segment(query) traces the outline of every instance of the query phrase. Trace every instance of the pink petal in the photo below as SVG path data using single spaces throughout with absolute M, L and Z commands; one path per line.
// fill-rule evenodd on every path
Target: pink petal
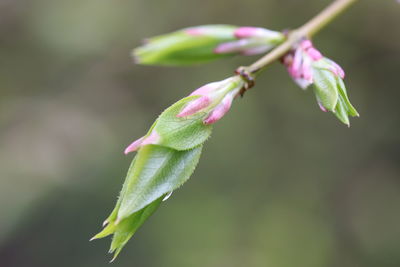
M 153 130 L 149 136 L 145 138 L 141 144 L 141 146 L 152 144 L 156 144 L 159 143 L 160 139 L 160 137 L 158 133 L 154 130 Z
M 335 62 L 333 61 L 329 61 L 332 63 L 334 71 L 332 70 L 333 72 L 341 78 L 344 79 L 345 75 L 345 73 L 343 69 Z
M 310 40 L 305 40 L 301 42 L 300 46 L 303 51 L 314 60 L 318 60 L 322 58 L 322 54 L 315 48 Z
M 132 143 L 125 149 L 124 154 L 126 155 L 131 152 L 133 152 L 137 150 L 138 150 L 141 145 L 143 141 L 144 137 L 141 137 L 141 138 L 137 140 Z
M 226 95 L 219 105 L 216 106 L 210 114 L 203 122 L 207 125 L 212 124 L 216 122 L 222 118 L 229 110 L 230 108 L 235 95 L 237 95 L 233 93 L 228 93 L 230 94 Z
M 323 58 L 322 54 L 316 49 L 313 47 L 312 47 L 307 50 L 307 53 L 314 61 L 319 60 Z
M 157 132 L 153 130 L 149 136 L 145 137 L 143 137 L 135 141 L 126 148 L 124 152 L 126 154 L 136 151 L 141 147 L 145 145 L 153 144 L 157 144 L 159 142 L 160 138 L 160 137 Z
M 302 64 L 301 69 L 302 77 L 306 80 L 312 82 L 313 80 L 312 72 L 311 59 L 306 57 L 305 57 Z
M 219 45 L 214 49 L 214 53 L 218 54 L 229 53 L 233 53 L 240 52 L 243 48 L 245 46 L 249 44 L 249 40 L 242 39 L 242 40 L 231 42 L 223 43 Z
M 293 60 L 291 67 L 291 73 L 292 77 L 297 78 L 301 76 L 302 67 L 303 61 L 303 54 L 301 50 L 299 49 L 298 48 L 295 52 Z
M 197 89 L 190 94 L 190 96 L 198 95 L 203 96 L 204 96 L 212 92 L 218 88 L 220 84 L 220 82 L 214 82 L 205 85 Z
M 178 117 L 186 117 L 194 114 L 201 110 L 210 105 L 211 101 L 211 99 L 207 96 L 202 96 L 202 97 L 195 99 L 189 102 L 182 110 L 177 116 Z
M 303 40 L 300 44 L 301 49 L 305 51 L 306 50 L 312 47 L 313 47 L 313 45 L 311 41 L 307 39 L 308 40 Z

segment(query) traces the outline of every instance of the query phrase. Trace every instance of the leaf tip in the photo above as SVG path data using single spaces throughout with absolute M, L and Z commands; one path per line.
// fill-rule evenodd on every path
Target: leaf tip
M 90 238 L 89 241 L 90 242 L 99 238 L 97 233 L 96 235 Z

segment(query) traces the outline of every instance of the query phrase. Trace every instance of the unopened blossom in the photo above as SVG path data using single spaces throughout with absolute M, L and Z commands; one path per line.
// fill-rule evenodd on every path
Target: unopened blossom
M 183 65 L 200 63 L 237 54 L 248 55 L 252 55 L 264 53 L 284 41 L 285 37 L 282 33 L 258 27 L 240 27 L 229 25 L 204 25 L 184 29 L 171 33 L 147 39 L 144 45 L 134 49 L 133 54 L 136 63 L 141 64 L 172 65 Z
M 221 119 L 229 110 L 233 101 L 245 84 L 243 78 L 238 75 L 221 81 L 210 83 L 199 88 L 192 92 L 189 96 L 199 96 L 199 97 L 189 102 L 181 111 L 177 116 L 182 118 L 191 116 L 200 112 L 204 112 L 206 114 L 203 120 L 203 124 L 212 124 Z
M 304 89 L 313 83 L 314 79 L 313 74 L 313 69 L 317 68 L 321 69 L 325 69 L 331 71 L 335 75 L 343 79 L 345 74 L 342 68 L 337 64 L 331 60 L 325 57 L 315 48 L 310 40 L 303 40 L 291 51 L 283 57 L 283 62 L 287 68 L 288 72 L 298 85 Z
M 229 92 L 222 100 L 210 113 L 204 120 L 205 125 L 206 124 L 212 124 L 216 122 L 222 118 L 229 110 L 231 106 L 233 100 L 237 94 L 239 92 L 233 91 L 233 92 Z
M 207 84 L 197 89 L 190 94 L 191 99 L 186 98 L 182 99 L 186 103 L 180 107 L 176 113 L 171 114 L 172 118 L 167 118 L 171 112 L 170 109 L 174 110 L 174 106 L 179 105 L 180 101 L 175 104 L 165 111 L 153 125 L 148 134 L 140 138 L 133 142 L 125 149 L 124 153 L 127 154 L 131 152 L 137 151 L 142 147 L 148 145 L 156 145 L 185 150 L 188 145 L 196 143 L 194 141 L 185 135 L 189 134 L 185 131 L 191 122 L 198 121 L 205 125 L 212 124 L 221 119 L 229 110 L 233 100 L 239 93 L 246 83 L 240 75 L 237 75 L 224 80 Z M 175 134 L 181 141 L 188 138 L 189 142 L 183 142 L 183 144 L 177 144 Z M 203 139 L 198 136 L 200 143 L 207 139 L 207 132 L 203 137 Z M 174 121 L 173 118 L 183 118 Z M 189 120 L 184 119 L 189 117 Z M 200 112 L 201 114 L 197 116 Z
M 271 49 L 284 40 L 284 37 L 282 33 L 262 28 L 256 27 L 239 27 L 232 33 L 237 40 L 232 41 L 223 43 L 216 47 L 214 51 L 215 53 L 220 54 L 239 53 L 243 55 L 253 55 L 265 53 Z

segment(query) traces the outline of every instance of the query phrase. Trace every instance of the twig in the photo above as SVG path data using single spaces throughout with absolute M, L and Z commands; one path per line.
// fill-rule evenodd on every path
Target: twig
M 241 67 L 240 70 L 246 72 L 254 77 L 262 71 L 269 65 L 279 59 L 283 56 L 297 43 L 303 38 L 310 38 L 318 32 L 338 16 L 351 6 L 355 2 L 359 0 L 336 0 L 331 4 L 323 10 L 316 16 L 299 28 L 289 32 L 286 41 L 264 56 L 249 66 L 245 67 Z

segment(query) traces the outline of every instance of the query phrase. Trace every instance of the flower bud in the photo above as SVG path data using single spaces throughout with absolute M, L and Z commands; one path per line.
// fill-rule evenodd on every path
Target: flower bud
M 222 99 L 221 103 L 216 106 L 209 115 L 204 121 L 204 123 L 208 125 L 216 122 L 222 118 L 229 110 L 231 106 L 232 102 L 237 93 L 239 93 L 234 91 L 229 93 Z
M 263 53 L 284 41 L 285 36 L 281 33 L 261 28 L 251 27 L 239 27 L 228 25 L 203 25 L 184 29 L 171 33 L 151 38 L 142 46 L 134 49 L 133 53 L 135 62 L 140 64 L 173 65 L 184 65 L 205 62 L 224 57 L 236 54 L 251 55 Z
M 206 116 L 202 123 L 208 125 L 214 123 L 219 120 L 229 111 L 231 104 L 233 100 L 238 94 L 245 84 L 245 82 L 241 76 L 235 76 L 221 81 L 208 84 L 197 89 L 191 93 L 191 96 L 195 96 L 198 95 L 199 97 L 189 102 L 181 111 L 176 117 L 185 117 L 194 115 L 200 112 L 204 112 Z
M 273 31 L 267 29 L 255 27 L 239 27 L 234 31 L 234 35 L 238 40 L 223 43 L 216 47 L 214 51 L 215 53 L 220 54 L 238 53 L 247 56 L 261 54 L 266 52 L 270 50 L 274 47 L 279 44 L 284 40 L 284 36 L 282 33 Z
M 221 84 L 220 82 L 214 82 L 205 85 L 197 89 L 190 94 L 190 96 L 200 96 L 200 97 L 188 103 L 177 116 L 178 117 L 186 117 L 195 114 L 211 105 L 213 100 L 216 96 L 216 94 L 215 94 L 218 90 L 220 88 Z
M 203 96 L 201 97 L 196 99 L 189 103 L 177 116 L 178 117 L 184 117 L 192 115 L 203 109 L 207 107 L 211 104 L 211 99 L 207 96 Z
M 311 85 L 313 85 L 318 104 L 321 110 L 325 112 L 330 111 L 334 113 L 343 123 L 349 125 L 349 121 L 348 116 L 358 116 L 358 114 L 348 99 L 345 87 L 343 81 L 345 74 L 342 68 L 335 62 L 325 57 L 315 48 L 310 40 L 303 40 L 298 44 L 287 54 L 283 57 L 282 62 L 286 67 L 290 75 L 301 88 L 305 89 Z

